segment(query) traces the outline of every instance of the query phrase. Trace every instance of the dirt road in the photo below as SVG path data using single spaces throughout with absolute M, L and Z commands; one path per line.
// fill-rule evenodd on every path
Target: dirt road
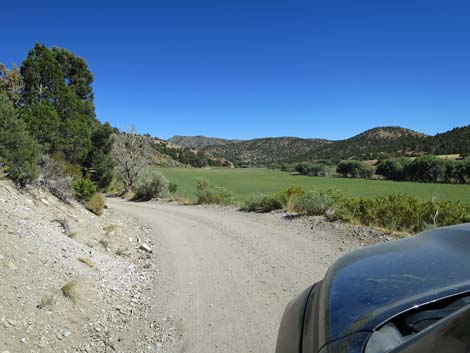
M 314 228 L 307 222 L 290 222 L 277 215 L 269 214 L 265 215 L 241 213 L 230 209 L 150 203 L 135 203 L 109 199 L 110 207 L 127 213 L 137 218 L 152 228 L 156 235 L 158 268 L 162 295 L 161 306 L 170 313 L 181 335 L 179 351 L 184 352 L 209 353 L 215 352 L 238 353 L 252 352 L 261 353 L 274 351 L 279 322 L 285 306 L 296 294 L 323 276 L 329 264 L 341 253 L 359 245 L 343 241 L 344 239 L 321 228 Z

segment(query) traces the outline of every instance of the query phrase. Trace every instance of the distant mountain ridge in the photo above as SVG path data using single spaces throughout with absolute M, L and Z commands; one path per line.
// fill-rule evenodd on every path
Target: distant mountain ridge
M 185 147 L 199 150 L 209 146 L 220 145 L 224 145 L 232 143 L 242 142 L 242 140 L 232 140 L 220 138 L 201 136 L 203 135 L 191 136 L 186 136 L 176 135 L 166 140 L 172 143 Z
M 228 159 L 239 164 L 264 165 L 275 163 L 301 162 L 316 159 L 358 159 L 362 160 L 400 156 L 410 156 L 424 154 L 470 154 L 470 124 L 442 133 L 432 136 L 416 131 L 397 126 L 375 127 L 345 140 L 332 140 L 311 138 L 285 137 L 276 137 L 260 138 L 249 140 L 230 140 L 200 136 L 176 136 L 168 141 L 184 146 L 200 150 L 212 157 Z

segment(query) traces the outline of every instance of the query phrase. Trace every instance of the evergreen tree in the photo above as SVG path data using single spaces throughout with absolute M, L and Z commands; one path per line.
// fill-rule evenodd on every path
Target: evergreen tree
M 60 119 L 54 107 L 49 102 L 43 101 L 45 102 L 38 102 L 26 105 L 20 112 L 20 116 L 25 123 L 29 132 L 43 148 L 43 152 L 51 155 L 55 153 L 59 146 L 57 146 L 59 133 Z
M 24 97 L 27 104 L 46 101 L 50 103 L 57 109 L 62 97 L 66 91 L 66 87 L 62 70 L 60 65 L 55 56 L 46 46 L 36 43 L 33 49 L 29 51 L 28 55 L 22 64 L 20 70 L 24 83 Z
M 15 65 L 13 65 L 13 69 L 9 70 L 4 64 L 0 63 L 0 93 L 6 96 L 11 102 L 15 108 L 20 108 L 23 102 L 24 86 L 21 74 L 19 68 Z
M 92 135 L 92 148 L 85 162 L 85 166 L 87 169 L 87 174 L 89 174 L 92 181 L 95 182 L 100 189 L 104 189 L 109 186 L 113 178 L 114 162 L 111 156 L 111 152 L 114 140 L 113 139 L 113 130 L 109 123 L 106 123 L 102 125 L 96 125 Z
M 84 175 L 88 175 L 99 187 L 104 188 L 110 183 L 114 167 L 111 156 L 112 138 L 112 128 L 107 124 L 103 125 L 96 119 L 93 100 L 94 96 L 92 87 L 93 75 L 89 70 L 85 60 L 62 48 L 55 48 L 49 49 L 45 45 L 35 44 L 34 48 L 29 52 L 21 67 L 21 72 L 24 82 L 24 105 L 21 116 L 27 124 L 29 131 L 43 147 L 45 152 L 51 154 L 57 154 L 69 162 L 79 166 L 83 169 Z
M 28 133 L 24 122 L 18 118 L 17 113 L 12 104 L 5 96 L 0 95 L 0 166 L 5 169 L 7 176 L 19 184 L 20 186 L 24 186 L 34 180 L 38 174 L 38 161 L 40 156 L 38 144 L 34 140 Z

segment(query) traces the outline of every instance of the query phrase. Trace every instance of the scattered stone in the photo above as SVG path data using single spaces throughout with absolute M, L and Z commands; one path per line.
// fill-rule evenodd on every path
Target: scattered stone
M 144 243 L 140 245 L 139 249 L 143 250 L 149 253 L 152 253 L 152 248 L 151 250 L 150 246 L 145 243 Z
M 18 269 L 16 265 L 11 262 L 8 263 L 8 268 L 13 271 L 16 271 Z

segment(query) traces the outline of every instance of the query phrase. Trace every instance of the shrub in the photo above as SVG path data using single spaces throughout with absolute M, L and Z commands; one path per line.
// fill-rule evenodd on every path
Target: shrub
M 382 227 L 391 230 L 417 232 L 432 227 L 444 226 L 463 223 L 470 221 L 470 206 L 462 204 L 458 202 L 446 201 L 436 201 L 420 202 L 414 197 L 403 194 L 382 195 L 372 199 L 344 197 L 334 205 L 335 211 L 332 218 L 342 220 L 347 222 L 365 225 Z
M 374 168 L 362 162 L 354 160 L 344 160 L 346 161 L 341 161 L 338 165 L 336 170 L 338 174 L 342 175 L 343 177 L 362 178 L 371 178 L 374 173 Z
M 270 212 L 274 210 L 278 210 L 283 208 L 283 206 L 279 194 L 269 195 L 257 194 L 253 195 L 246 200 L 241 207 L 241 211 L 254 212 Z
M 72 183 L 72 188 L 73 188 L 76 199 L 82 202 L 86 202 L 90 200 L 92 196 L 96 194 L 97 190 L 96 186 L 90 179 L 81 177 L 76 177 Z
M 424 156 L 415 159 L 404 167 L 404 173 L 407 179 L 412 181 L 425 182 L 441 182 L 444 180 L 446 172 L 446 161 L 436 157 L 432 156 Z
M 295 203 L 298 198 L 305 193 L 304 189 L 302 187 L 296 186 L 290 186 L 289 188 L 283 189 L 278 192 L 272 196 L 278 199 L 281 204 L 281 208 L 287 209 L 289 205 L 295 204 Z
M 380 161 L 376 169 L 376 174 L 381 175 L 390 180 L 405 180 L 404 170 L 405 166 L 411 162 L 411 158 L 395 158 L 391 159 L 387 159 Z
M 295 170 L 300 174 L 312 176 L 321 176 L 326 177 L 331 176 L 335 174 L 335 167 L 332 163 L 332 161 L 321 161 L 314 163 L 303 163 L 296 166 Z
M 333 197 L 325 193 L 320 193 L 311 191 L 304 194 L 298 198 L 297 202 L 296 207 L 299 213 L 307 215 L 322 215 L 326 213 L 333 205 L 334 201 Z
M 420 206 L 420 214 L 423 224 L 423 228 L 434 227 L 438 227 L 470 222 L 470 204 L 463 204 L 459 202 L 443 201 L 429 201 Z
M 376 197 L 373 203 L 373 216 L 375 219 L 370 220 L 370 224 L 393 230 L 403 231 L 412 230 L 412 231 L 421 229 L 422 223 L 419 213 L 420 204 L 418 200 L 414 197 L 403 194 L 393 194 Z
M 231 200 L 231 196 L 224 188 L 216 186 L 203 179 L 198 179 L 196 182 L 196 204 L 221 204 L 223 205 L 230 204 Z
M 146 168 L 138 175 L 135 187 L 135 193 L 136 191 L 135 199 L 146 201 L 157 198 L 164 197 L 168 196 L 169 190 L 169 183 L 165 176 L 159 171 L 155 167 Z
M 99 216 L 102 215 L 103 211 L 105 207 L 105 199 L 103 195 L 101 194 L 94 194 L 86 204 L 86 208 L 93 213 Z
M 40 186 L 46 189 L 60 200 L 67 203 L 72 196 L 72 190 L 70 177 L 66 175 L 61 165 L 53 159 L 46 155 L 41 158 L 41 160 L 39 163 L 39 175 L 38 182 Z
M 169 188 L 168 188 L 170 193 L 173 194 L 175 194 L 177 190 L 178 186 L 176 183 L 170 182 L 169 184 Z
M 61 289 L 63 295 L 70 300 L 75 304 L 78 303 L 82 296 L 82 286 L 81 282 L 76 279 L 73 280 L 65 284 Z
M 82 170 L 80 166 L 76 164 L 74 164 L 68 161 L 61 156 L 59 155 L 53 155 L 51 158 L 61 167 L 66 176 L 73 177 L 73 178 L 82 176 Z
M 292 186 L 288 188 L 281 190 L 274 194 L 256 194 L 251 196 L 242 204 L 241 209 L 242 211 L 253 212 L 270 212 L 274 210 L 284 209 L 288 211 L 296 211 L 296 206 L 298 198 L 302 196 L 305 192 L 303 188 L 296 186 Z

